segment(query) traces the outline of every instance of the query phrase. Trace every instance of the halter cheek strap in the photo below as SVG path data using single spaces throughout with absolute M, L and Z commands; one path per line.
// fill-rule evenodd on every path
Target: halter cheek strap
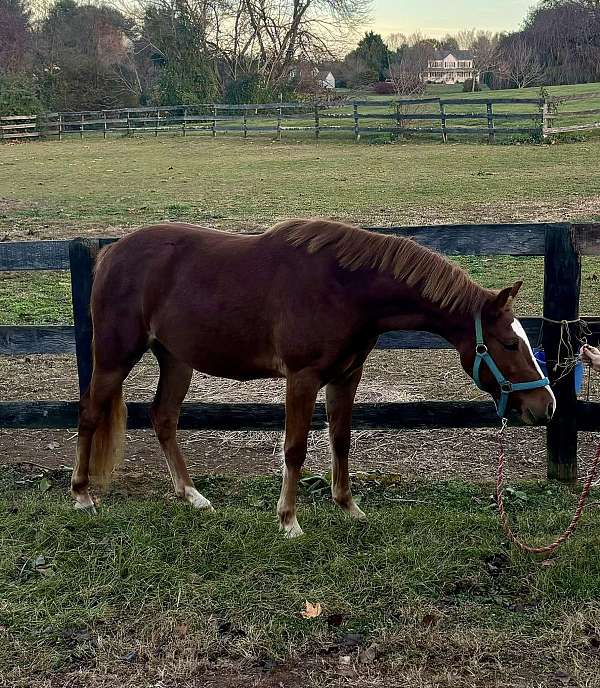
M 489 353 L 483 335 L 481 313 L 475 319 L 476 353 L 473 371 L 473 378 L 476 385 L 479 389 L 484 390 L 480 378 L 480 370 L 482 363 L 485 363 L 500 387 L 500 397 L 497 403 L 497 413 L 500 418 L 504 418 L 508 403 L 510 393 L 514 391 L 526 391 L 548 386 L 550 383 L 547 376 L 535 381 L 517 383 L 513 383 L 507 380 L 502 373 Z

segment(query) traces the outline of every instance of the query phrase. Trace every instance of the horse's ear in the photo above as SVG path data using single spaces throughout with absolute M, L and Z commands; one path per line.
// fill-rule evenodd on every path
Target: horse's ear
M 519 280 L 511 287 L 506 288 L 500 291 L 490 305 L 492 311 L 500 312 L 505 309 L 510 307 L 513 301 L 516 297 L 524 281 Z

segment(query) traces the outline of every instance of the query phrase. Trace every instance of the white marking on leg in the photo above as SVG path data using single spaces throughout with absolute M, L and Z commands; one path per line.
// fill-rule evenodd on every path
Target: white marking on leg
M 545 376 L 542 371 L 532 349 L 529 339 L 522 325 L 516 317 L 512 323 L 512 329 L 525 343 L 530 353 L 531 359 L 540 376 L 542 380 Z M 556 398 L 550 386 L 548 384 L 543 388 L 548 392 L 552 399 L 553 403 L 553 408 L 556 409 Z
M 277 510 L 279 521 L 279 526 L 280 530 L 284 531 L 284 537 L 291 539 L 301 536 L 303 532 L 297 520 L 295 498 L 293 501 L 290 495 L 290 481 L 288 474 L 287 467 L 284 466 L 282 489 L 280 497 L 278 501 Z
M 200 510 L 204 510 L 215 511 L 211 504 L 209 500 L 199 493 L 194 487 L 186 486 L 184 490 L 184 498 L 195 508 Z

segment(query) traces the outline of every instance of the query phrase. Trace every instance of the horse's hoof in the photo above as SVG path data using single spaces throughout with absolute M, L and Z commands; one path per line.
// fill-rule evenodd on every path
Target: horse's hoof
M 92 499 L 88 497 L 88 500 L 85 501 L 77 499 L 74 504 L 74 508 L 77 510 L 84 511 L 92 515 L 97 515 L 97 510 L 95 505 Z
M 287 539 L 294 539 L 303 535 L 304 533 L 295 517 L 293 520 L 286 524 L 280 523 L 280 528 L 284 533 L 284 537 Z
M 209 500 L 202 495 L 194 488 L 186 488 L 185 493 L 185 499 L 196 509 L 210 512 L 214 512 L 215 510 Z

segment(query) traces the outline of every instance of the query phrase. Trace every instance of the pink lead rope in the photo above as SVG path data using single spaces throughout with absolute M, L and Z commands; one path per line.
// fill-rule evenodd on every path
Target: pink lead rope
M 523 551 L 534 554 L 550 555 L 573 534 L 581 518 L 585 503 L 597 474 L 600 463 L 600 444 L 593 458 L 589 473 L 585 481 L 583 489 L 579 498 L 577 508 L 568 527 L 555 541 L 547 545 L 536 547 L 528 545 L 518 538 L 511 529 L 505 509 L 503 497 L 503 489 L 505 458 L 504 435 L 507 420 L 503 418 L 501 430 L 498 434 L 499 453 L 496 483 L 496 500 L 501 524 L 504 532 L 511 542 Z

